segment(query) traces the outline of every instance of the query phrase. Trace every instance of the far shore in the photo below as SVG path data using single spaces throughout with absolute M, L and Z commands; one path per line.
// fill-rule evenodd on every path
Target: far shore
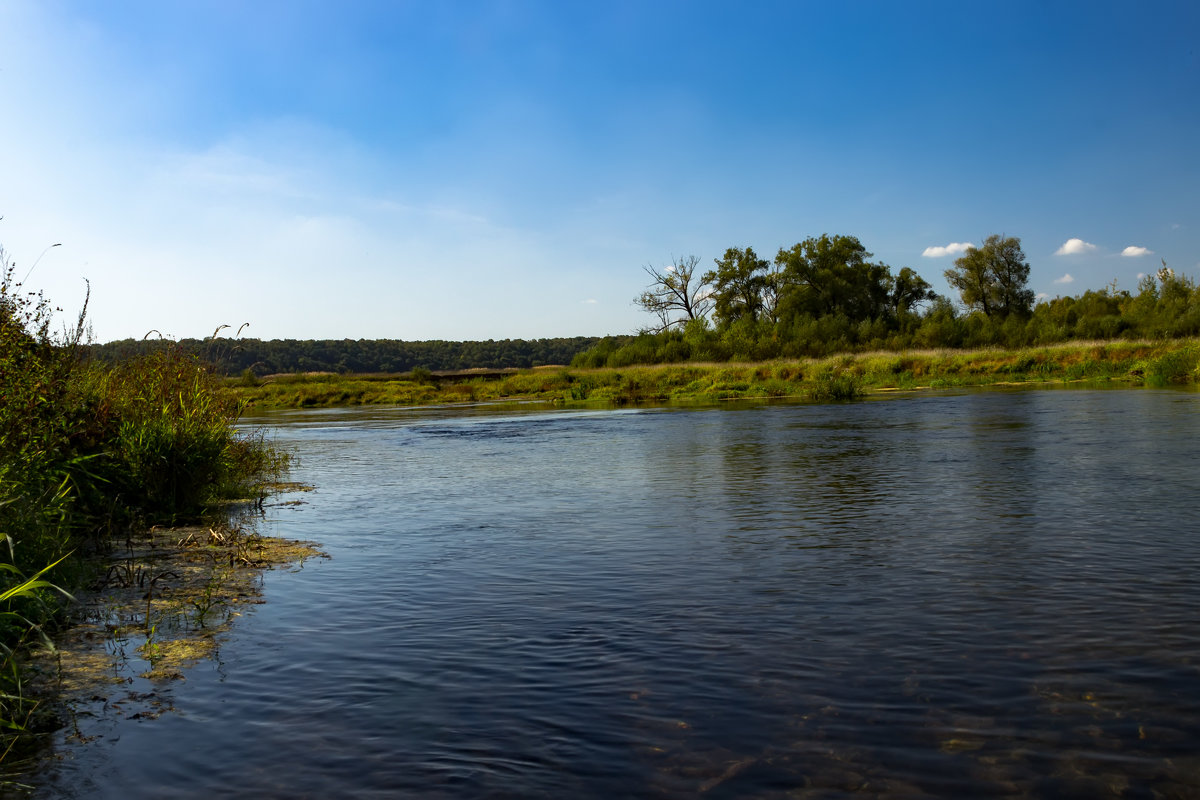
M 1016 350 L 995 349 L 849 353 L 820 359 L 781 360 L 757 363 L 678 363 L 592 369 L 552 366 L 524 370 L 488 369 L 433 372 L 420 369 L 398 374 L 349 374 L 327 373 L 282 374 L 251 380 L 230 380 L 226 388 L 249 408 L 291 408 L 372 405 L 422 405 L 505 400 L 542 400 L 564 405 L 624 404 L 766 399 L 851 400 L 873 393 L 965 387 L 1077 382 L 1108 382 L 1134 386 L 1200 383 L 1200 338 L 1162 341 L 1111 341 L 1077 342 Z

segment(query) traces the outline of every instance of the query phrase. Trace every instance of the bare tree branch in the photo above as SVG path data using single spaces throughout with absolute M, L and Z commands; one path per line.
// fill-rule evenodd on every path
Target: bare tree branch
M 652 266 L 645 266 L 645 270 L 652 280 L 651 285 L 633 302 L 658 318 L 659 324 L 652 332 L 660 332 L 675 326 L 682 326 L 691 320 L 705 317 L 712 308 L 711 286 L 695 273 L 701 260 L 695 255 L 674 259 L 670 265 L 661 270 Z

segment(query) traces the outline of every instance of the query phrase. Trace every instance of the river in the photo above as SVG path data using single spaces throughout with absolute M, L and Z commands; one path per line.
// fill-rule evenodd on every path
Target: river
M 846 404 L 765 404 L 718 408 L 555 410 L 542 406 L 294 411 L 254 418 L 299 457 L 293 478 L 317 487 L 298 505 L 275 505 L 260 524 L 268 534 L 320 541 L 332 557 L 265 577 L 266 602 L 238 621 L 215 658 L 197 665 L 173 691 L 174 710 L 152 720 L 86 720 L 93 741 L 62 743 L 36 795 L 87 798 L 332 797 L 1175 797 L 1200 796 L 1200 527 L 1197 523 L 1200 393 L 1144 390 L 1021 390 L 913 395 Z

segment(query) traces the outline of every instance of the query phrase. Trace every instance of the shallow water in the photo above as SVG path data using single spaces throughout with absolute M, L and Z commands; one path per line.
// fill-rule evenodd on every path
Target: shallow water
M 721 409 L 558 411 L 538 407 L 284 412 L 260 419 L 300 458 L 293 478 L 318 486 L 303 506 L 270 508 L 264 533 L 320 540 L 333 558 L 266 578 L 266 603 L 239 621 L 214 662 L 201 663 L 173 693 L 176 711 L 152 720 L 85 719 L 90 744 L 69 743 L 39 777 L 41 797 L 331 797 L 896 796 L 1184 797 L 1200 795 L 1200 551 L 1196 521 L 1200 394 L 1129 390 L 976 392 L 832 405 L 767 405 Z

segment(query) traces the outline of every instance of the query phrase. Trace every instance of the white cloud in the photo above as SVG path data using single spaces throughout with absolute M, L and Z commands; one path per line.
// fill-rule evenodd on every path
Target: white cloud
M 1078 238 L 1070 238 L 1055 252 L 1055 255 L 1070 255 L 1081 254 L 1097 250 L 1097 245 L 1086 242 Z
M 1146 275 L 1146 274 L 1142 272 L 1138 272 L 1140 273 L 1137 273 L 1136 277 L 1139 281 L 1147 276 Z
M 1034 298 L 1039 301 L 1043 301 L 1049 299 L 1049 294 L 1042 292 L 1044 293 L 1038 293 Z
M 582 304 L 598 304 L 597 300 L 593 298 L 591 298 L 581 301 Z
M 1151 254 L 1155 252 L 1145 247 L 1137 246 L 1126 246 L 1120 254 L 1125 257 L 1138 257 Z
M 953 242 L 945 246 L 932 246 L 928 247 L 923 251 L 922 257 L 937 258 L 943 257 L 957 253 L 963 253 L 975 246 L 970 243 L 963 243 Z
M 1068 273 L 1061 277 L 1054 280 L 1054 283 L 1059 284 L 1069 284 L 1075 282 L 1073 276 Z

